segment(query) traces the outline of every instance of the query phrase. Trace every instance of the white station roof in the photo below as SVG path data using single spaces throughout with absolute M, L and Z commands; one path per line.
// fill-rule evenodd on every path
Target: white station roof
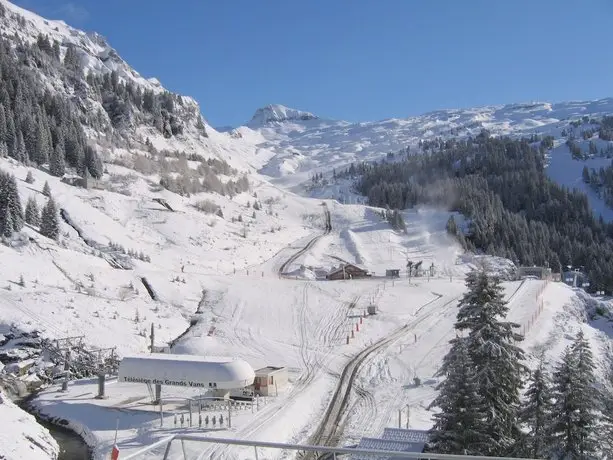
M 254 369 L 244 360 L 234 358 L 210 357 L 191 355 L 169 354 L 146 354 L 148 355 L 130 356 L 124 357 L 120 363 L 118 379 L 121 382 L 129 382 L 212 389 L 231 389 L 242 388 L 252 384 L 255 377 Z

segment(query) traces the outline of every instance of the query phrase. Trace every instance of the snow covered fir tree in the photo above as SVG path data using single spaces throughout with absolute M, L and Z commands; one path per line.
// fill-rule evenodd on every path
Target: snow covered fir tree
M 437 419 L 458 417 L 465 411 L 476 411 L 471 417 L 473 424 L 452 425 L 447 429 L 460 430 L 454 437 L 471 440 L 463 445 L 451 442 L 443 425 L 435 425 L 430 445 L 431 451 L 462 454 L 467 453 L 496 456 L 505 456 L 512 452 L 519 440 L 520 430 L 517 424 L 523 375 L 526 371 L 523 351 L 515 344 L 522 339 L 515 331 L 520 325 L 505 321 L 508 310 L 499 278 L 488 276 L 485 270 L 470 272 L 466 280 L 468 290 L 459 303 L 455 326 L 458 336 L 454 341 L 440 372 L 446 375 L 446 381 L 439 387 L 440 393 L 432 405 L 442 409 L 442 414 L 437 415 Z M 457 387 L 454 382 L 466 386 L 470 382 L 471 406 L 461 404 L 446 406 L 446 399 L 453 399 L 466 392 L 466 388 Z M 463 362 L 472 370 L 460 370 L 463 375 L 457 376 L 458 367 L 450 363 Z M 470 429 L 471 435 L 462 434 Z
M 438 373 L 444 380 L 438 387 L 439 393 L 430 406 L 437 409 L 427 451 L 441 453 L 539 458 L 557 460 L 595 460 L 611 453 L 606 445 L 598 446 L 596 440 L 599 433 L 606 434 L 608 426 L 598 423 L 603 410 L 602 394 L 598 388 L 592 352 L 581 330 L 555 367 L 552 378 L 542 358 L 537 367 L 531 372 L 526 368 L 524 352 L 516 345 L 523 338 L 514 331 L 519 325 L 504 320 L 508 311 L 498 278 L 480 270 L 469 273 L 466 282 L 468 290 L 459 303 L 456 324 L 457 337 L 450 342 L 451 347 Z

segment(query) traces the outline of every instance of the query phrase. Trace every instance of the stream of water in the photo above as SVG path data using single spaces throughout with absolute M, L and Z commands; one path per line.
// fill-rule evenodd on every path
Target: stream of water
M 48 429 L 50 433 L 59 445 L 60 451 L 58 460 L 91 460 L 91 454 L 89 447 L 80 436 L 70 429 L 60 426 L 45 420 L 39 416 L 31 407 L 29 403 L 35 396 L 35 394 L 31 394 L 22 399 L 15 401 L 23 410 L 35 416 L 38 423 Z
M 91 456 L 91 453 L 89 448 L 79 435 L 70 430 L 53 424 L 37 418 L 38 422 L 46 428 L 47 428 L 58 444 L 60 448 L 60 452 L 58 460 L 90 460 Z

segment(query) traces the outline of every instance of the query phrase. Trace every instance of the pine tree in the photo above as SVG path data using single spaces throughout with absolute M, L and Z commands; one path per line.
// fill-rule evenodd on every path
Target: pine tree
M 36 199 L 32 196 L 30 196 L 27 202 L 25 212 L 25 221 L 29 224 L 36 227 L 40 226 L 41 220 Z
M 35 152 L 33 152 L 32 158 L 36 163 L 40 165 L 45 164 L 49 161 L 49 157 L 51 149 L 51 140 L 48 133 L 46 126 L 46 120 L 39 119 L 38 124 L 36 136 L 36 143 Z
M 602 406 L 602 448 L 603 454 L 607 455 L 607 458 L 613 458 L 613 349 L 609 346 L 607 350 L 605 373 L 605 390 L 603 391 L 602 398 L 603 402 Z
M 102 161 L 96 151 L 90 146 L 85 146 L 85 166 L 89 172 L 92 178 L 97 179 L 101 178 L 103 174 L 104 169 Z
M 5 111 L 4 106 L 1 101 L 0 104 L 0 143 L 5 142 L 6 142 L 7 138 L 7 125 Z
M 28 156 L 26 151 L 24 139 L 22 131 L 18 130 L 15 141 L 14 147 L 9 155 L 18 161 L 23 163 L 27 162 Z
M 455 328 L 459 331 L 467 331 L 466 344 L 470 358 L 475 368 L 479 394 L 482 399 L 484 418 L 479 421 L 480 425 L 473 428 L 488 437 L 481 455 L 507 455 L 521 438 L 517 423 L 523 376 L 527 369 L 521 362 L 524 358 L 524 352 L 514 344 L 523 337 L 512 330 L 519 328 L 518 324 L 504 321 L 508 312 L 502 287 L 497 277 L 490 276 L 483 270 L 470 272 L 466 281 L 468 290 L 460 301 Z
M 470 359 L 465 338 L 456 338 L 451 341 L 452 346 L 445 358 L 442 366 L 437 375 L 446 377 L 444 381 L 436 387 L 439 393 L 429 407 L 435 406 L 440 408 L 441 412 L 434 415 L 435 424 L 430 431 L 430 440 L 428 444 L 428 451 L 437 453 L 460 454 L 477 454 L 481 452 L 486 437 L 478 430 L 482 425 L 482 401 L 478 393 L 478 386 L 473 364 Z
M 29 169 L 28 172 L 26 176 L 25 181 L 26 183 L 31 184 L 35 182 L 35 180 L 33 176 L 31 171 Z
M 5 141 L 7 145 L 8 151 L 9 156 L 12 156 L 12 150 L 14 149 L 16 142 L 16 132 L 15 125 L 12 112 L 8 106 L 8 111 L 6 114 L 6 128 L 5 137 L 6 137 Z M 5 107 L 5 112 L 7 109 Z
M 571 346 L 567 348 L 554 374 L 554 397 L 556 401 L 554 407 L 554 419 L 552 425 L 552 431 L 562 458 L 583 459 L 594 458 L 596 447 L 594 436 L 594 430 L 598 422 L 597 412 L 598 406 L 598 393 L 595 387 L 594 365 L 591 350 L 581 331 Z
M 584 166 L 582 172 L 582 178 L 584 183 L 589 184 L 590 182 L 590 173 L 588 168 L 586 167 L 588 166 Z
M 577 365 L 577 380 L 578 390 L 582 396 L 579 406 L 579 417 L 577 421 L 579 436 L 579 452 L 582 458 L 584 458 L 595 455 L 596 451 L 596 447 L 595 430 L 598 425 L 599 420 L 600 398 L 600 393 L 596 385 L 597 382 L 595 374 L 596 368 L 590 346 L 581 329 L 576 337 L 571 349 Z
M 45 236 L 51 239 L 57 239 L 59 235 L 59 222 L 57 208 L 53 197 L 49 197 L 47 203 L 44 207 L 42 211 L 41 216 L 40 233 Z
M 448 220 L 446 226 L 446 230 L 449 234 L 453 235 L 457 235 L 458 229 L 453 215 L 451 215 Z
M 553 412 L 552 392 L 550 378 L 542 362 L 541 362 L 538 368 L 532 372 L 529 381 L 529 385 L 525 396 L 526 398 L 522 405 L 520 413 L 520 420 L 528 429 L 525 445 L 525 453 L 532 458 L 546 458 L 549 452 L 551 445 L 551 438 L 550 431 Z
M 51 174 L 58 177 L 62 177 L 65 173 L 65 164 L 64 160 L 65 154 L 64 146 L 63 142 L 58 142 L 53 150 L 51 154 L 50 161 L 49 170 Z
M 51 195 L 51 190 L 49 185 L 47 181 L 46 181 L 43 187 L 43 188 L 42 192 L 44 196 L 50 197 Z
M 12 214 L 5 209 L 4 214 L 0 219 L 0 231 L 3 236 L 10 237 L 13 233 L 13 219 Z
M 23 213 L 17 185 L 15 177 L 7 173 L 0 171 L 0 229 L 5 236 L 9 236 L 13 233 L 22 229 L 24 220 Z

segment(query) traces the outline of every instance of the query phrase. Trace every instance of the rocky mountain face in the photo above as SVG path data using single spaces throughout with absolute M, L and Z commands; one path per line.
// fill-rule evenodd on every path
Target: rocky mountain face
M 613 114 L 613 97 L 594 101 L 540 102 L 443 110 L 405 118 L 392 118 L 378 121 L 356 122 L 328 119 L 282 106 L 270 106 L 258 109 L 250 122 L 236 129 L 244 139 L 256 139 L 257 147 L 272 152 L 270 159 L 261 169 L 262 173 L 283 183 L 297 184 L 306 180 L 313 174 L 330 172 L 334 168 L 344 168 L 353 162 L 378 160 L 408 149 L 413 152 L 422 151 L 420 144 L 438 139 L 475 137 L 485 130 L 491 135 L 520 137 L 541 136 L 551 136 L 560 144 L 573 137 L 584 141 L 582 132 L 592 129 L 599 150 L 606 149 L 607 135 L 601 136 L 599 124 L 603 117 Z M 587 144 L 583 150 L 589 155 Z
M 248 125 L 254 127 L 260 127 L 268 125 L 272 123 L 281 123 L 289 121 L 305 121 L 318 119 L 318 117 L 308 112 L 290 108 L 277 104 L 272 104 L 261 108 L 257 109 Z
M 48 91 L 64 96 L 78 109 L 81 120 L 85 126 L 97 133 L 139 141 L 138 128 L 152 127 L 166 138 L 182 135 L 201 136 L 206 137 L 206 131 L 198 104 L 191 98 L 167 92 L 156 79 L 146 79 L 128 65 L 100 34 L 88 33 L 72 28 L 62 21 L 47 20 L 3 0 L 0 5 L 0 23 L 3 37 L 8 40 L 14 57 L 20 58 L 24 64 L 35 72 Z

